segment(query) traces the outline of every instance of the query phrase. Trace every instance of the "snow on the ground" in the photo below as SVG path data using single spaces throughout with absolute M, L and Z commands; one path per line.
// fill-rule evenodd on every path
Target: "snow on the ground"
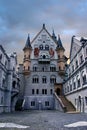
M 13 123 L 0 123 L 0 128 L 29 128 L 31 126 L 26 126 Z
M 76 127 L 83 126 L 87 126 L 87 122 L 85 121 L 78 121 L 80 122 L 71 123 L 73 124 L 63 125 L 66 127 Z

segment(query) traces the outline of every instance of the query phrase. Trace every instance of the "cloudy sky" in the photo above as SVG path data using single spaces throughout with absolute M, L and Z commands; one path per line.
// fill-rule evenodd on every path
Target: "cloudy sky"
M 71 41 L 71 37 L 74 35 L 83 37 L 87 37 L 87 0 L 0 0 L 0 44 L 2 44 L 5 48 L 7 52 L 7 53 L 11 53 L 12 51 L 16 51 L 20 57 L 27 38 L 28 33 L 30 34 L 31 40 L 35 37 L 35 35 L 39 32 L 42 27 L 43 23 L 45 23 L 47 29 L 51 34 L 53 29 L 54 29 L 56 35 L 60 34 L 63 44 L 66 50 L 66 55 L 69 56 L 69 52 Z

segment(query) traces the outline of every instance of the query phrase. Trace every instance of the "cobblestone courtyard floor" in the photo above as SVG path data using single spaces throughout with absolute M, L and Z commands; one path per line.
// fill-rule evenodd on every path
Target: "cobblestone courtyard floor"
M 87 126 L 70 127 L 65 127 L 65 125 L 71 124 L 79 121 L 83 121 L 87 122 L 87 114 L 83 113 L 72 114 L 68 113 L 64 113 L 56 111 L 52 111 L 48 110 L 50 111 L 29 111 L 17 112 L 4 114 L 0 114 L 0 123 L 14 123 L 25 126 L 30 126 L 27 128 L 19 128 L 21 129 L 17 128 L 0 128 L 2 130 L 87 130 Z

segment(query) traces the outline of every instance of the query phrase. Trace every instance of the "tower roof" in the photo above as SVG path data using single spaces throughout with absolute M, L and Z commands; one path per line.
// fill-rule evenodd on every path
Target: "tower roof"
M 30 37 L 28 33 L 28 38 L 27 38 L 25 46 L 23 50 L 29 48 L 33 48 L 31 47 L 30 38 Z
M 57 41 L 56 36 L 53 28 L 52 37 L 54 41 Z
M 65 52 L 65 50 L 62 44 L 61 40 L 60 35 L 58 35 L 57 48 L 58 49 L 63 49 Z

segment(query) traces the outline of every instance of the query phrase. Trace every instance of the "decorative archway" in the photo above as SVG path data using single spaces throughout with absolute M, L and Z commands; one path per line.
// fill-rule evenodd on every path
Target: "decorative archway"
M 58 96 L 59 96 L 63 95 L 63 91 L 62 90 L 63 84 L 57 84 L 59 83 L 55 84 L 54 85 L 55 91 Z

